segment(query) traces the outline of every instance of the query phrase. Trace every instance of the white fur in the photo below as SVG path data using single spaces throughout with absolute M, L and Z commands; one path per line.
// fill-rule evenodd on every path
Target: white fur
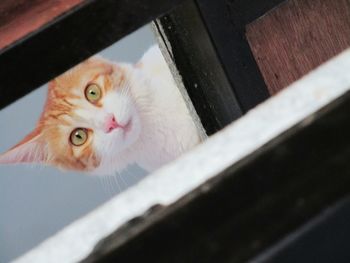
M 144 55 L 137 65 L 121 64 L 116 65 L 125 72 L 129 85 L 107 95 L 104 101 L 103 111 L 114 113 L 117 120 L 123 124 L 132 119 L 131 130 L 127 133 L 121 130 L 113 131 L 111 135 L 100 132 L 95 132 L 95 140 L 94 144 L 97 151 L 102 157 L 102 164 L 92 173 L 103 174 L 109 174 L 114 171 L 122 171 L 128 164 L 136 163 L 148 171 L 152 171 L 162 165 L 174 159 L 187 150 L 199 143 L 200 139 L 196 128 L 178 88 L 177 88 L 167 65 L 158 47 L 153 45 Z

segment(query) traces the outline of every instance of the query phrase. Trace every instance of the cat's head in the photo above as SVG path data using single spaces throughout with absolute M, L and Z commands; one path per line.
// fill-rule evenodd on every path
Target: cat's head
M 8 151 L 0 156 L 0 163 L 35 163 L 48 164 L 65 169 L 83 171 L 92 171 L 99 170 L 103 172 L 108 171 L 111 162 L 117 161 L 118 155 L 137 141 L 141 131 L 141 126 L 139 114 L 130 91 L 131 80 L 129 67 L 111 63 L 99 57 L 93 57 L 73 68 L 50 82 L 46 104 L 35 129 L 19 143 Z

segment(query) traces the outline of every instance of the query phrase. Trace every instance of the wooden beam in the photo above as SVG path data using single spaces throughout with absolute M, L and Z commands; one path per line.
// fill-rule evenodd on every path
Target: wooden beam
M 160 40 L 166 48 L 167 56 L 171 59 L 171 63 L 175 65 L 175 75 L 179 72 L 179 77 L 183 83 L 205 130 L 208 135 L 215 133 L 241 116 L 243 112 L 235 94 L 231 87 L 228 77 L 218 56 L 203 18 L 194 1 L 189 0 L 169 14 L 162 17 L 155 22 L 156 29 L 159 36 Z
M 0 3 L 0 49 L 3 49 L 24 37 L 32 32 L 34 32 L 48 23 L 80 4 L 86 0 L 33 0 L 29 1 L 25 0 L 2 0 Z
M 110 0 L 92 0 L 83 2 L 77 5 L 72 5 L 62 11 L 59 16 L 52 15 L 47 19 L 37 24 L 35 28 L 29 27 L 31 32 L 27 33 L 18 40 L 9 36 L 17 27 L 13 24 L 16 20 L 16 16 L 3 21 L 2 30 L 6 27 L 8 23 L 12 25 L 5 42 L 3 44 L 4 48 L 0 50 L 0 99 L 0 108 L 2 108 L 36 88 L 97 52 L 107 47 L 128 34 L 156 18 L 168 12 L 181 3 L 184 0 L 122 0 L 118 1 Z M 30 22 L 38 13 L 28 11 L 26 17 Z M 36 1 L 35 3 L 46 5 L 47 1 Z M 19 12 L 20 22 L 24 19 Z M 38 7 L 33 4 L 29 9 Z M 0 9 L 4 13 L 7 9 Z M 17 24 L 20 28 L 21 23 Z
M 261 18 L 247 25 L 247 38 L 266 83 L 271 94 L 274 94 L 286 87 L 312 70 L 350 46 L 350 2 L 346 0 L 289 0 L 268 13 Z
M 154 173 L 87 216 L 74 223 L 21 258 L 17 262 L 69 262 L 138 262 L 142 261 L 161 262 L 246 262 L 276 243 L 334 204 L 350 194 L 350 164 L 348 160 L 350 145 L 348 138 L 350 131 L 350 74 L 350 49 L 335 59 L 262 104 L 225 129 L 210 137 L 202 144 L 176 161 Z

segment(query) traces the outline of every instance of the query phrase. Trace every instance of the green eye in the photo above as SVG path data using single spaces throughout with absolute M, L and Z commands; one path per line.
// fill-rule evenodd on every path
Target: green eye
M 87 141 L 88 135 L 87 130 L 83 128 L 76 128 L 76 129 L 72 131 L 70 137 L 70 141 L 73 145 L 77 146 L 81 146 L 82 145 Z
M 88 84 L 85 90 L 85 96 L 88 101 L 92 103 L 95 103 L 99 101 L 101 97 L 102 93 L 100 87 L 96 84 Z

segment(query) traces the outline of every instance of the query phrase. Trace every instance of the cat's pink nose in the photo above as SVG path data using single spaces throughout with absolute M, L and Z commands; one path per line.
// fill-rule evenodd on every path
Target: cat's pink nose
M 104 126 L 104 130 L 107 134 L 108 133 L 119 127 L 120 127 L 120 126 L 116 120 L 113 114 L 108 114 L 108 117 L 107 115 L 106 120 Z

